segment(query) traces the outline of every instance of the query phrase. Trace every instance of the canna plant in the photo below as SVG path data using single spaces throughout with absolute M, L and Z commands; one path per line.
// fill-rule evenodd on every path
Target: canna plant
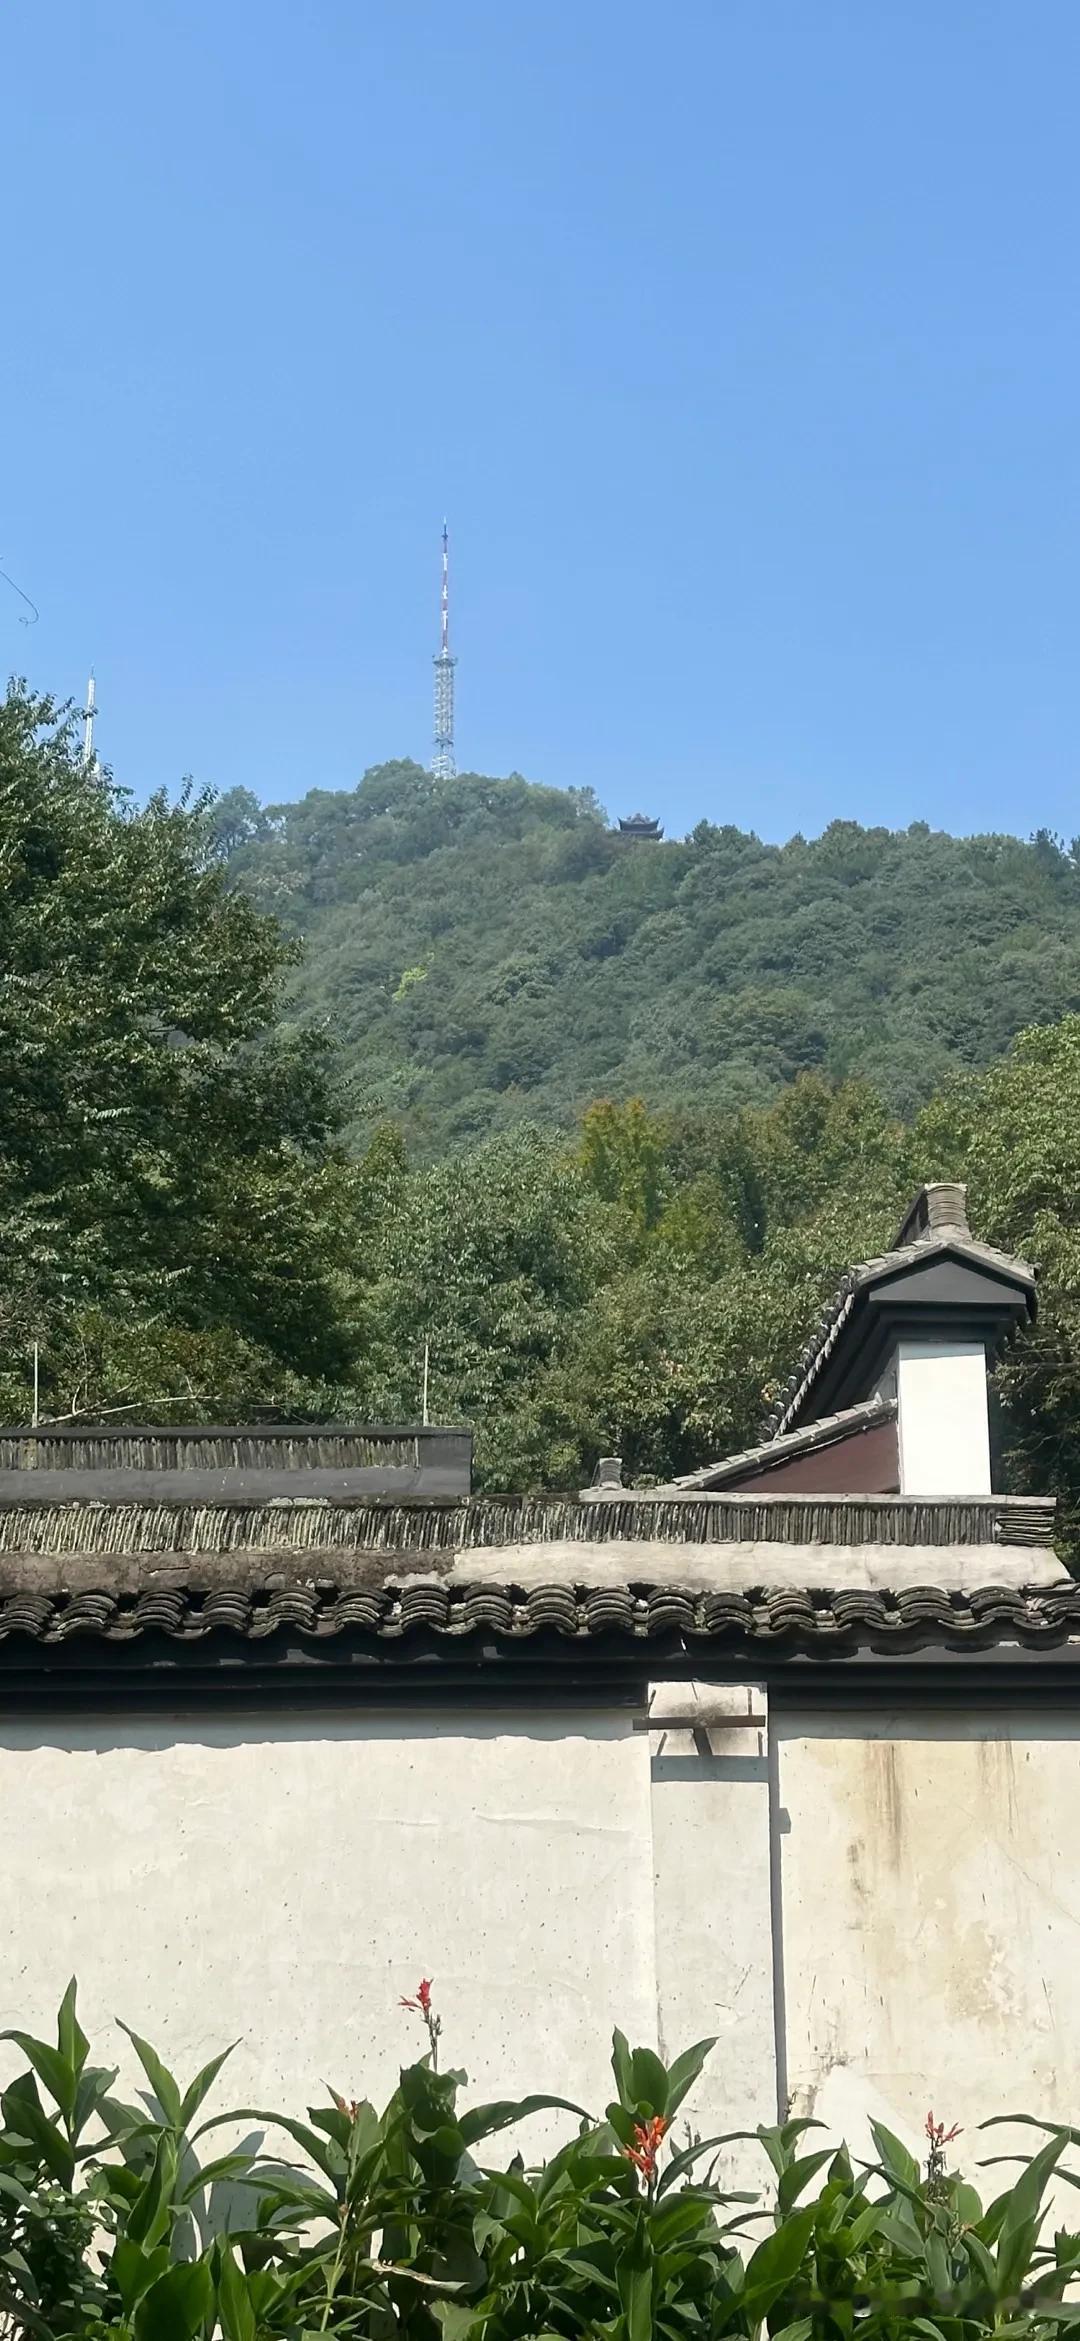
M 1080 2131 L 1034 2124 L 1044 2141 L 989 2204 L 946 2167 L 953 2132 L 929 2115 L 925 2167 L 880 2124 L 873 2130 L 875 2160 L 857 2164 L 806 2119 L 676 2144 L 674 2122 L 715 2043 L 703 2041 L 670 2064 L 614 2034 L 614 2096 L 601 2116 L 550 2095 L 465 2106 L 465 2074 L 437 2068 L 442 2030 L 428 1979 L 405 2005 L 423 2017 L 428 2044 L 382 2110 L 332 2091 L 305 2121 L 261 2109 L 203 2113 L 228 2049 L 183 2088 L 144 2039 L 127 2034 L 147 2084 L 137 2105 L 115 2095 L 116 2071 L 92 2063 L 70 1984 L 58 2014 L 56 2046 L 18 2030 L 3 2035 L 28 2065 L 0 2094 L 0 2334 L 55 2341 L 308 2341 L 320 2334 L 384 2341 L 727 2341 L 1047 2341 L 1080 2326 L 1080 2234 L 1044 2234 L 1049 2181 L 1080 2185 L 1065 2159 Z M 574 2132 L 541 2167 L 490 2162 L 494 2142 L 541 2109 L 568 2114 Z M 752 2136 L 769 2171 L 766 2193 L 730 2192 L 717 2183 L 722 2149 Z M 255 2123 L 260 2137 L 222 2146 L 220 2132 Z M 266 2133 L 288 2142 L 275 2154 Z

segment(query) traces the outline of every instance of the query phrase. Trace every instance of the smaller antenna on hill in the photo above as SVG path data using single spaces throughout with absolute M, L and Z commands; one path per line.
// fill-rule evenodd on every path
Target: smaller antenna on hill
M 83 713 L 84 727 L 82 762 L 85 769 L 92 769 L 95 763 L 94 732 L 96 713 L 96 685 L 94 673 L 92 669 L 88 681 L 86 703 Z

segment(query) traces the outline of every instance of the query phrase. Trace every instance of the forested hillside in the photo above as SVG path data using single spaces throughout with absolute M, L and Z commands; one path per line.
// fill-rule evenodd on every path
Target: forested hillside
M 332 1035 L 349 1081 L 348 1121 L 358 1138 L 389 1117 L 403 1129 L 414 1152 L 433 1159 L 523 1119 L 567 1128 L 595 1096 L 642 1096 L 654 1107 L 762 1104 L 802 1070 L 868 1078 L 896 1111 L 910 1114 L 953 1072 L 993 1061 L 1022 1027 L 1080 1008 L 1080 867 L 1049 838 L 951 837 L 918 824 L 899 834 L 837 821 L 817 840 L 765 846 L 747 827 L 700 825 L 686 842 L 628 843 L 610 830 L 591 795 L 469 775 L 438 784 L 416 766 L 394 763 L 369 772 L 354 792 L 311 792 L 294 804 L 264 809 L 243 791 L 220 802 L 214 821 L 235 882 L 307 946 L 290 988 L 294 1004 Z M 748 825 L 756 806 L 731 807 Z
M 582 1485 L 601 1453 L 621 1452 L 632 1476 L 665 1478 L 747 1441 L 841 1271 L 889 1243 L 912 1188 L 926 1176 L 966 1177 L 976 1229 L 1042 1264 L 1040 1319 L 997 1377 L 1008 1475 L 1015 1486 L 1058 1490 L 1071 1513 L 1080 1489 L 1080 1014 L 1029 1029 L 987 1069 L 950 1079 L 911 1116 L 866 1081 L 752 1054 L 744 1022 L 740 1057 L 657 1056 L 645 1101 L 593 1099 L 575 1120 L 551 1062 L 543 1085 L 481 1086 L 493 1038 L 470 1057 L 468 1099 L 444 1103 L 459 1057 L 445 1048 L 449 1017 L 502 966 L 507 998 L 487 1029 L 529 1038 L 532 992 L 506 974 L 537 965 L 549 903 L 548 971 L 563 1023 L 538 1008 L 537 1023 L 577 1080 L 604 1018 L 622 1016 L 617 969 L 626 964 L 643 1000 L 649 953 L 677 930 L 759 951 L 817 960 L 853 1013 L 873 955 L 883 1018 L 925 1019 L 941 1066 L 1004 1041 L 1010 1021 L 1071 998 L 1077 924 L 1072 862 L 1052 848 L 835 831 L 817 847 L 773 852 L 724 832 L 664 850 L 615 846 L 590 805 L 509 784 L 462 784 L 436 800 L 419 775 L 393 772 L 348 798 L 312 799 L 257 839 L 258 808 L 153 798 L 139 810 L 81 760 L 75 738 L 47 702 L 13 689 L 0 716 L 0 1421 L 29 1419 L 36 1347 L 45 1420 L 414 1419 L 427 1347 L 433 1415 L 475 1427 L 478 1486 L 515 1490 Z M 379 1079 L 443 1095 L 441 1114 L 384 1115 L 363 1139 L 328 1034 L 281 1012 L 282 985 L 296 987 L 299 915 L 319 920 L 304 986 L 346 1032 L 371 1118 Z M 731 1002 L 704 969 L 704 941 L 658 984 L 658 1020 L 684 994 L 689 1025 Z M 466 1148 L 458 1116 L 533 1113 Z M 580 954 L 588 917 L 626 932 L 605 961 Z M 724 1078 L 778 1092 L 770 1103 L 723 1104 Z M 814 921 L 800 923 L 796 868 L 813 873 Z M 907 955 L 894 967 L 889 938 L 892 894 Z M 925 1068 L 913 1054 L 901 1102 L 921 1093 Z M 396 1027 L 424 999 L 430 1024 Z M 322 941 L 337 932 L 341 977 Z M 753 992 L 742 964 L 731 998 Z

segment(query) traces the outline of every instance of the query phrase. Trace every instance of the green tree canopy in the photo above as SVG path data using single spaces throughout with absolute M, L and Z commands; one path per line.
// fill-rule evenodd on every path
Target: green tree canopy
M 652 1111 L 765 1105 L 803 1071 L 870 1081 L 894 1111 L 910 1116 L 951 1076 L 993 1062 L 1022 1027 L 1080 1010 L 1080 864 L 1075 851 L 1044 835 L 1029 844 L 1004 836 L 952 838 L 918 823 L 901 833 L 836 821 L 817 839 L 772 845 L 731 825 L 699 824 L 689 839 L 636 844 L 608 828 L 590 794 L 468 774 L 445 782 L 401 761 L 372 769 L 353 791 L 318 791 L 263 811 L 235 792 L 218 808 L 219 835 L 239 884 L 308 945 L 291 981 L 296 1003 L 332 1030 L 352 1085 L 353 1135 L 361 1146 L 381 1120 L 399 1121 L 415 1154 L 432 1160 L 522 1120 L 570 1130 L 592 1100 L 642 1098 Z
M 349 1353 L 340 1327 L 330 1226 L 335 1110 L 325 1042 L 316 1033 L 277 1027 L 278 981 L 292 954 L 277 928 L 229 883 L 214 852 L 203 802 L 155 797 L 138 810 L 77 754 L 70 727 L 50 703 L 18 688 L 0 706 L 0 1264 L 9 1357 L 36 1337 L 55 1361 L 81 1353 L 88 1325 L 162 1324 L 187 1335 L 225 1335 L 286 1369 L 342 1371 Z

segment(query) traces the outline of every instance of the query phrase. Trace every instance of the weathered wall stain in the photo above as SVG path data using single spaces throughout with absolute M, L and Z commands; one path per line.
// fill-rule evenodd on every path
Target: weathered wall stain
M 784 1990 L 789 2088 L 798 2110 L 855 2131 L 852 2143 L 869 2151 L 868 2120 L 882 2118 L 917 2150 L 928 2103 L 963 2124 L 972 2166 L 981 2152 L 977 2123 L 1014 2106 L 1069 2120 L 1080 2103 L 1080 1968 L 1075 1949 L 1080 1916 L 1080 1721 L 1066 1713 L 913 1712 L 877 1716 L 787 1715 L 779 1722 L 778 1779 L 792 1828 L 781 1844 L 784 1927 Z

